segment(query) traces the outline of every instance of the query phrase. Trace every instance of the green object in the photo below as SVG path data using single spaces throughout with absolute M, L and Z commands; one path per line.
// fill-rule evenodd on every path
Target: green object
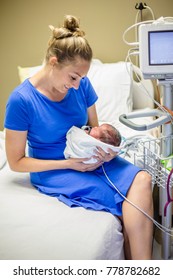
M 161 160 L 162 165 L 168 170 L 170 171 L 173 167 L 173 154 L 170 155 L 170 156 L 163 160 Z

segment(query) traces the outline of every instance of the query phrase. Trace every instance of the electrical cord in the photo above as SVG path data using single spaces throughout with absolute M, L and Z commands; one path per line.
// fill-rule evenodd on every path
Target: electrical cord
M 133 71 L 137 79 L 140 83 L 140 84 L 144 90 L 144 93 L 153 101 L 156 106 L 157 104 L 157 107 L 160 107 L 158 108 L 168 116 L 171 123 L 172 125 L 173 123 L 173 117 L 161 104 L 152 97 L 145 86 L 142 82 L 138 74 L 135 70 L 134 68 Z
M 170 183 L 171 177 L 173 173 L 173 168 L 172 168 L 168 176 L 167 183 L 166 188 L 167 186 L 167 201 L 164 208 L 164 216 L 166 216 L 167 212 L 167 208 L 169 204 L 173 202 L 173 199 L 171 198 L 170 191 Z
M 155 17 L 152 9 L 150 8 L 152 7 L 150 7 L 144 3 L 144 6 L 146 10 L 147 8 L 150 12 L 152 16 L 153 20 L 155 20 Z
M 140 16 L 141 14 L 141 22 L 142 20 L 142 11 L 148 9 L 150 12 L 153 20 L 155 20 L 155 17 L 153 11 L 149 6 L 144 3 L 140 3 L 139 5 L 136 4 L 135 8 L 138 9 L 138 10 L 136 14 L 135 21 L 135 25 L 138 21 L 139 14 Z M 135 41 L 138 41 L 138 26 L 135 26 Z M 138 65 L 139 61 L 138 62 L 138 57 L 136 57 L 136 65 Z
M 139 42 L 128 42 L 125 38 L 125 37 L 127 33 L 128 32 L 133 28 L 145 23 L 151 23 L 154 21 L 152 20 L 146 20 L 148 21 L 144 21 L 136 23 L 132 25 L 125 30 L 123 34 L 123 38 L 122 36 L 124 42 L 128 45 L 135 46 L 139 46 Z
M 145 94 L 150 98 L 157 107 L 169 117 L 169 121 L 170 121 L 172 125 L 173 123 L 173 117 L 159 102 L 152 97 L 142 81 L 141 78 L 133 66 L 133 64 L 130 57 L 132 55 L 138 55 L 139 53 L 138 48 L 132 48 L 128 50 L 128 53 L 125 60 L 126 64 L 126 69 L 130 77 L 132 78 L 131 72 L 130 72 L 128 67 L 127 66 L 128 60 L 131 63 L 132 69 L 135 76 L 137 80 L 140 84 L 143 89 Z
M 138 210 L 142 213 L 148 218 L 163 232 L 173 237 L 173 230 L 168 228 L 164 226 L 159 223 L 149 215 L 146 212 L 136 205 L 131 201 L 124 196 L 120 191 L 114 184 L 110 179 L 107 174 L 105 170 L 103 165 L 102 164 L 102 169 L 105 176 L 108 181 L 116 190 L 124 199 L 125 200 Z
M 125 30 L 122 37 L 125 44 L 126 43 L 128 45 L 135 46 L 139 46 L 139 42 L 138 41 L 134 42 L 128 42 L 125 38 L 126 34 L 132 29 L 135 27 L 137 27 L 142 24 L 150 23 L 157 24 L 162 23 L 171 22 L 173 21 L 173 17 L 161 17 L 159 18 L 155 20 L 155 19 L 144 21 L 138 22 L 132 25 Z

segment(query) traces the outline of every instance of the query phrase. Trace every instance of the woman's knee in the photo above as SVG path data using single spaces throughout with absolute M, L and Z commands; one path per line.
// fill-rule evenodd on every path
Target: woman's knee
M 130 199 L 136 197 L 140 197 L 142 198 L 147 197 L 149 202 L 152 198 L 152 189 L 151 178 L 150 174 L 145 171 L 140 171 L 136 176 L 132 184 L 127 193 L 127 198 Z
M 135 182 L 136 185 L 137 183 L 138 189 L 141 185 L 141 188 L 146 190 L 151 191 L 152 189 L 152 179 L 151 175 L 147 172 L 146 171 L 142 171 L 138 173 L 136 177 L 134 182 Z
M 138 180 L 142 181 L 150 185 L 151 185 L 152 178 L 150 174 L 149 173 L 145 171 L 142 171 L 137 174 Z

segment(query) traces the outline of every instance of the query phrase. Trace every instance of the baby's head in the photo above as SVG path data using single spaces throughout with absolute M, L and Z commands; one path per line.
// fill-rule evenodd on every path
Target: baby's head
M 121 142 L 121 135 L 119 131 L 113 126 L 105 123 L 97 127 L 92 127 L 90 130 L 89 135 L 105 143 L 110 144 L 114 146 L 119 146 Z

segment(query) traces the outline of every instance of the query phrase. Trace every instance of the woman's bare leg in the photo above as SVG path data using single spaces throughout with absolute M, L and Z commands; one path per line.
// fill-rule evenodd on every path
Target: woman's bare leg
M 124 251 L 125 259 L 127 260 L 131 260 L 132 259 L 130 246 L 129 241 L 129 239 L 126 231 L 123 225 L 123 229 L 124 243 Z
M 142 213 L 131 205 L 131 204 L 124 200 L 123 205 L 123 224 L 125 232 L 127 235 L 125 239 L 125 243 L 129 242 L 130 252 L 126 252 L 126 256 L 131 256 L 132 259 L 141 260 L 150 260 L 152 257 L 152 250 L 153 228 L 153 222 Z M 131 201 L 153 218 L 153 202 L 152 197 L 151 178 L 149 174 L 144 171 L 140 171 L 137 175 L 127 194 L 127 199 Z M 127 248 L 126 243 L 124 248 Z

